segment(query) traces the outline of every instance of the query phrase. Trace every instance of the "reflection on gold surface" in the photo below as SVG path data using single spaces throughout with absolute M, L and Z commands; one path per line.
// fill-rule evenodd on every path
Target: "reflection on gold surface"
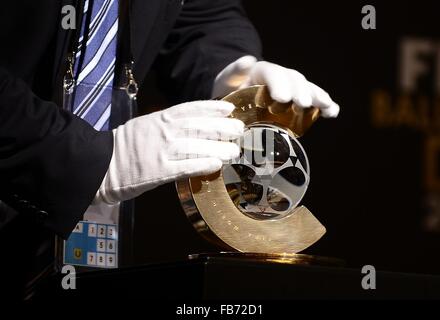
M 221 253 L 197 254 L 192 254 L 188 256 L 190 260 L 208 260 L 212 258 L 229 258 L 238 259 L 243 261 L 254 262 L 260 262 L 277 263 L 295 265 L 341 266 L 345 266 L 345 261 L 340 259 L 325 257 L 316 256 L 301 254 L 270 254 L 260 253 L 226 252 L 219 252 Z
M 280 103 L 273 100 L 270 95 L 266 86 L 255 86 L 230 94 L 221 100 L 233 103 L 236 107 L 231 116 L 241 120 L 247 125 L 263 122 L 266 123 L 271 123 L 283 128 L 288 129 L 297 137 L 302 136 L 319 117 L 320 113 L 319 109 L 314 107 L 306 108 L 302 108 L 296 105 L 292 102 L 288 103 Z

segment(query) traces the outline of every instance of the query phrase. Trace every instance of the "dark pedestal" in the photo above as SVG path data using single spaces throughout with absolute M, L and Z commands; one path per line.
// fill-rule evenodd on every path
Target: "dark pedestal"
M 212 299 L 233 300 L 237 299 L 256 300 L 289 299 L 440 299 L 440 276 L 436 276 L 396 273 L 377 271 L 376 290 L 363 290 L 361 284 L 363 276 L 360 269 L 351 269 L 336 267 L 305 266 L 249 261 L 232 258 L 213 257 L 189 261 L 141 266 L 109 271 L 97 271 L 77 274 L 76 290 L 62 290 L 60 277 L 53 277 L 40 292 L 39 297 L 55 296 L 59 298 L 104 299 L 121 299 L 132 298 L 149 300 L 154 299 L 173 299 L 181 301 L 192 301 L 202 299 Z

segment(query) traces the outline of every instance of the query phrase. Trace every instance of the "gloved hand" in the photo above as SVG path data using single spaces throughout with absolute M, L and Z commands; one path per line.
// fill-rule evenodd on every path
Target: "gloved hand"
M 239 156 L 239 148 L 237 144 L 227 141 L 239 138 L 243 134 L 244 124 L 238 119 L 225 118 L 234 110 L 234 105 L 224 101 L 196 101 L 178 105 L 165 110 L 157 112 L 131 120 L 113 131 L 114 137 L 114 149 L 109 168 L 94 200 L 95 204 L 103 201 L 112 204 L 133 198 L 161 184 L 180 178 L 209 174 L 221 169 L 222 161 L 228 161 Z
M 275 64 L 264 61 L 258 61 L 254 56 L 244 56 L 229 65 L 219 73 L 215 80 L 212 95 L 214 97 L 222 97 L 238 89 L 244 88 L 253 85 L 267 85 L 272 98 L 277 101 L 283 103 L 292 101 L 302 107 L 307 107 L 314 106 L 320 109 L 323 117 L 337 117 L 340 109 L 338 104 L 336 104 L 324 90 L 307 80 L 302 74 L 295 70 L 286 68 Z

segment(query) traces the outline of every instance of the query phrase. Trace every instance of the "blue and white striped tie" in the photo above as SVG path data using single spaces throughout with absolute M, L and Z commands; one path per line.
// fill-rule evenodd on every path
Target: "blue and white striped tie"
M 108 130 L 111 111 L 112 90 L 114 75 L 116 55 L 116 48 L 118 24 L 118 0 L 89 0 L 85 2 L 83 23 L 81 27 L 81 35 L 77 50 L 74 69 L 74 72 L 77 78 L 73 108 L 72 112 L 90 123 L 96 130 Z M 85 27 L 87 11 L 91 9 L 91 16 L 88 28 Z M 78 62 L 82 59 L 81 71 Z M 85 32 L 88 32 L 88 36 L 84 37 Z

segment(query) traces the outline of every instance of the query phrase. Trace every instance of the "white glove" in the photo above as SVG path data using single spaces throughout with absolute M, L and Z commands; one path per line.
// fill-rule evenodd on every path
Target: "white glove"
M 222 97 L 238 89 L 244 88 L 253 85 L 267 85 L 272 98 L 277 101 L 283 103 L 292 101 L 302 107 L 307 107 L 314 106 L 320 109 L 323 117 L 337 117 L 340 109 L 339 105 L 335 103 L 325 91 L 307 80 L 302 74 L 295 70 L 286 68 L 275 64 L 264 61 L 257 62 L 256 58 L 252 56 L 244 56 L 229 65 L 219 73 L 215 80 L 212 95 L 214 97 Z
M 224 101 L 196 101 L 178 105 L 162 111 L 154 113 L 131 120 L 113 131 L 114 137 L 114 149 L 109 168 L 95 198 L 94 203 L 104 202 L 112 204 L 133 198 L 161 184 L 180 178 L 209 174 L 221 169 L 222 161 L 228 161 L 239 156 L 239 148 L 237 144 L 227 141 L 239 138 L 243 134 L 244 124 L 238 119 L 225 118 L 234 110 L 234 105 Z

